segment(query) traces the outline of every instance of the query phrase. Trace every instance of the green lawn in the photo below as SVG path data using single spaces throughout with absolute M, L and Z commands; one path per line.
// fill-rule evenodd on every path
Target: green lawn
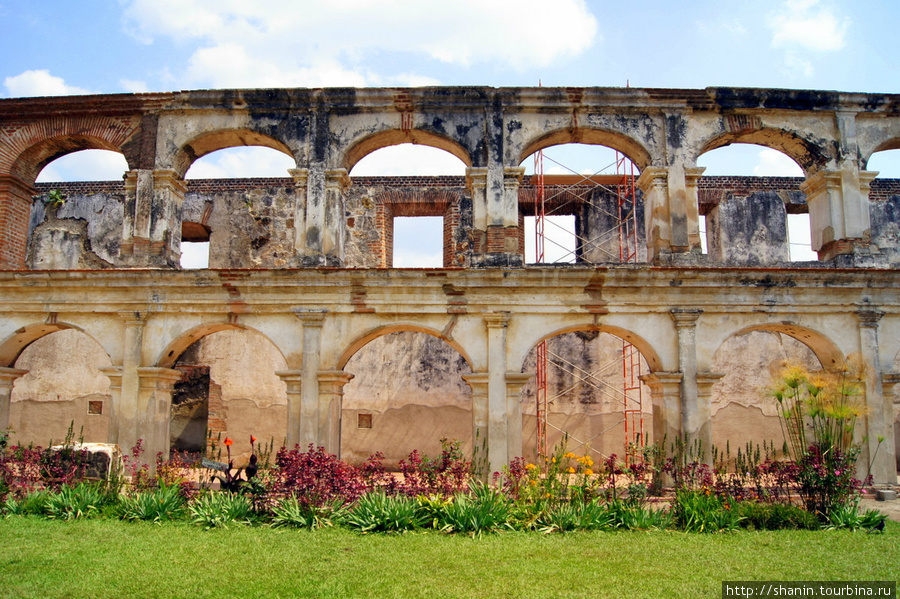
M 702 535 L 673 532 L 602 532 L 561 534 L 503 533 L 474 538 L 430 533 L 397 535 L 363 535 L 341 528 L 315 531 L 240 527 L 209 531 L 186 524 L 125 523 L 113 520 L 58 522 L 28 517 L 0 518 L 0 597 L 291 597 L 375 597 L 538 597 L 720 597 L 721 580 L 894 580 L 900 573 L 900 524 L 889 521 L 886 534 L 839 531 L 789 531 Z

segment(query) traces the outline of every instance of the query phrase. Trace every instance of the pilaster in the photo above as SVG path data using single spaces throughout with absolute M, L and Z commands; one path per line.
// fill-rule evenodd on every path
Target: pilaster
M 509 452 L 507 380 L 506 359 L 507 355 L 506 346 L 507 329 L 510 315 L 504 312 L 496 312 L 483 315 L 487 327 L 488 345 L 488 413 L 487 460 L 490 472 L 499 472 L 510 460 Z
M 681 383 L 682 400 L 681 427 L 682 435 L 692 441 L 699 440 L 702 444 L 704 452 L 709 451 L 711 440 L 710 412 L 708 407 L 704 410 L 700 402 L 698 383 L 698 373 L 696 353 L 696 323 L 703 311 L 698 309 L 673 308 L 670 312 L 676 327 L 678 346 L 679 366 L 683 376 Z
M 810 217 L 812 249 L 818 252 L 820 260 L 830 260 L 841 254 L 868 253 L 871 233 L 868 196 L 870 183 L 878 173 L 867 171 L 861 171 L 849 161 L 845 161 L 840 170 L 819 170 L 807 178 L 799 187 L 806 194 Z
M 884 312 L 866 307 L 856 312 L 859 322 L 860 346 L 860 354 L 865 365 L 865 395 L 867 411 L 866 417 L 865 446 L 860 459 L 871 465 L 871 473 L 875 483 L 896 483 L 896 463 L 893 420 L 893 404 L 889 395 L 885 395 L 879 355 L 878 326 Z
M 6 367 L 0 367 L 0 435 L 9 427 L 10 405 L 11 394 L 15 381 L 29 371 Z
M 340 456 L 341 434 L 341 424 L 343 389 L 345 385 L 353 379 L 354 375 L 340 371 L 319 371 L 318 376 L 319 400 L 319 420 L 318 445 L 322 446 L 330 453 Z
M 650 388 L 653 411 L 653 443 L 664 448 L 665 443 L 671 443 L 681 436 L 681 383 L 683 376 L 681 372 L 667 372 L 657 371 L 639 377 L 642 382 Z

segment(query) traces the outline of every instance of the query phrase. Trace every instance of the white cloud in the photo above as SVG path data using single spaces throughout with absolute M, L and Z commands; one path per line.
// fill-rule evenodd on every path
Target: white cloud
M 29 70 L 15 76 L 5 77 L 4 84 L 10 97 L 62 96 L 67 95 L 80 95 L 94 93 L 89 90 L 66 84 L 63 78 L 52 75 L 45 69 Z
M 777 150 L 767 148 L 760 151 L 758 155 L 759 161 L 753 169 L 753 176 L 772 176 L 799 177 L 803 176 L 803 172 L 799 165 L 791 158 Z
M 187 62 L 186 85 L 240 86 L 284 86 L 365 85 L 384 77 L 419 78 L 415 73 L 370 73 L 364 65 L 368 59 L 384 70 L 399 62 L 377 59 L 383 53 L 431 59 L 463 67 L 479 62 L 517 68 L 548 66 L 561 59 L 581 54 L 593 43 L 597 35 L 597 21 L 583 0 L 556 0 L 551 11 L 539 0 L 458 0 L 454 2 L 423 2 L 419 0 L 343 0 L 323 3 L 316 0 L 256 0 L 252 2 L 233 0 L 130 0 L 125 15 L 127 26 L 134 37 L 148 44 L 160 37 L 195 49 Z
M 401 144 L 383 148 L 367 155 L 354 166 L 351 172 L 351 176 L 398 176 L 403 175 L 414 176 L 465 175 L 465 165 L 460 159 L 446 151 L 428 146 L 409 144 Z
M 293 158 L 271 148 L 252 146 L 246 147 L 224 149 L 209 154 L 197 160 L 186 173 L 185 179 L 208 179 L 231 178 L 267 177 L 289 177 L 288 169 L 296 168 L 296 164 Z
M 795 48 L 819 52 L 835 51 L 843 48 L 845 44 L 845 36 L 850 22 L 847 17 L 838 15 L 829 7 L 820 5 L 820 0 L 789 0 L 781 10 L 771 16 L 768 21 L 768 26 L 772 33 L 772 47 Z
M 121 180 L 128 167 L 125 157 L 121 153 L 105 150 L 83 150 L 68 154 L 48 164 L 37 177 L 36 182 L 83 181 L 102 181 Z
M 149 88 L 145 81 L 125 79 L 120 79 L 119 83 L 123 90 L 130 93 L 145 93 L 149 91 Z

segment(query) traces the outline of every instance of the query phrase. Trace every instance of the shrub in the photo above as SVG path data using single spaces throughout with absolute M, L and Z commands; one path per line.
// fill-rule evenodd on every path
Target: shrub
M 873 509 L 869 509 L 864 512 L 860 512 L 856 502 L 850 502 L 837 507 L 830 512 L 828 521 L 825 525 L 825 529 L 832 530 L 839 529 L 875 531 L 883 531 L 885 521 L 887 516 Z
M 365 491 L 365 486 L 359 471 L 341 460 L 334 455 L 327 453 L 323 447 L 314 448 L 311 443 L 307 452 L 301 452 L 298 445 L 292 451 L 281 447 L 276 456 L 277 470 L 273 473 L 275 480 L 273 487 L 276 493 L 293 496 L 304 505 L 325 506 L 337 501 L 347 504 L 356 501 Z
M 3 513 L 9 515 L 45 515 L 47 503 L 51 492 L 44 490 L 38 490 L 30 493 L 19 499 L 11 495 L 7 496 L 3 504 Z
M 678 490 L 672 506 L 672 516 L 674 524 L 686 532 L 696 532 L 701 533 L 737 530 L 740 520 L 740 515 L 733 510 L 729 500 L 708 491 Z
M 98 484 L 81 483 L 75 486 L 62 486 L 55 492 L 51 493 L 47 496 L 44 511 L 45 516 L 50 519 L 71 520 L 81 518 L 93 517 L 99 515 L 101 509 L 107 502 L 107 496 L 105 492 Z
M 290 527 L 315 529 L 334 525 L 347 517 L 347 507 L 339 500 L 319 506 L 305 504 L 299 501 L 294 497 L 288 497 L 280 500 L 272 507 L 271 526 L 276 527 Z
M 470 493 L 466 494 L 460 493 L 454 496 L 438 516 L 441 531 L 476 534 L 495 531 L 503 527 L 508 527 L 511 513 L 511 507 L 508 500 L 501 490 L 482 484 L 472 484 Z
M 183 515 L 185 510 L 185 501 L 179 486 L 163 486 L 155 489 L 137 492 L 132 495 L 123 497 L 120 501 L 117 510 L 119 517 L 124 520 L 137 520 L 157 522 L 177 519 Z
M 670 512 L 663 510 L 658 510 L 642 505 L 635 505 L 625 501 L 618 500 L 610 502 L 605 506 L 611 520 L 611 527 L 627 530 L 648 530 L 667 529 L 671 524 L 672 520 Z
M 802 529 L 809 530 L 819 529 L 818 519 L 811 513 L 795 505 L 787 503 L 761 503 L 757 501 L 740 501 L 733 507 L 734 511 L 740 518 L 740 525 L 746 528 L 758 530 Z
M 400 495 L 396 496 L 387 496 L 383 490 L 375 490 L 362 496 L 349 512 L 345 522 L 351 527 L 362 532 L 401 532 L 420 528 L 425 525 L 427 517 L 419 511 L 418 503 L 415 499 Z
M 221 492 L 209 492 L 198 496 L 189 503 L 188 509 L 193 523 L 208 528 L 224 528 L 231 524 L 239 524 L 248 525 L 254 523 L 255 515 L 250 502 L 245 496 Z
M 597 530 L 613 528 L 615 524 L 614 517 L 604 504 L 595 500 L 587 502 L 571 502 L 550 506 L 535 519 L 534 528 L 541 532 L 563 532 L 579 530 Z
M 425 494 L 438 494 L 448 497 L 465 490 L 468 484 L 472 470 L 471 463 L 463 457 L 460 441 L 443 438 L 440 440 L 442 448 L 439 458 L 433 459 L 414 450 L 406 459 L 400 461 L 399 468 L 404 478 L 397 488 L 400 493 L 413 497 Z

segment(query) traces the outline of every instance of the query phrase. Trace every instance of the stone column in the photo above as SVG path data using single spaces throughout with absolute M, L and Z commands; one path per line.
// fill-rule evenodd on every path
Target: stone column
M 707 423 L 706 428 L 701 437 L 703 440 L 703 454 L 706 460 L 711 460 L 712 438 L 712 419 L 711 408 L 712 388 L 719 380 L 725 376 L 724 373 L 702 372 L 698 372 L 697 376 L 698 410 L 699 421 Z
M 287 428 L 285 436 L 285 444 L 288 449 L 293 449 L 295 445 L 299 445 L 301 440 L 301 430 L 300 426 L 302 409 L 302 371 L 298 370 L 292 370 L 288 371 L 280 371 L 275 373 L 286 385 L 287 403 Z M 305 446 L 300 449 L 305 451 Z
M 697 378 L 698 372 L 696 353 L 696 323 L 703 310 L 674 308 L 670 313 L 675 323 L 678 341 L 679 366 L 683 376 L 681 383 L 682 402 L 681 425 L 681 433 L 689 441 L 699 440 L 705 452 L 709 451 L 709 447 L 711 443 L 711 432 L 709 410 L 708 405 L 705 411 L 700 403 Z
M 521 390 L 534 376 L 529 373 L 507 373 L 506 377 L 507 399 L 507 463 L 512 460 L 523 455 L 523 425 L 521 407 Z
M 490 474 L 487 470 L 488 436 L 488 395 L 489 373 L 473 373 L 462 377 L 472 390 L 472 417 L 473 461 L 479 477 L 483 482 L 488 482 Z
M 871 464 L 871 473 L 875 483 L 896 483 L 896 464 L 893 423 L 893 403 L 884 392 L 879 352 L 878 331 L 878 324 L 884 313 L 873 309 L 861 309 L 856 313 L 859 320 L 860 353 L 866 368 L 865 395 L 868 412 L 865 419 L 866 425 L 865 435 L 866 439 L 865 448 L 860 457 L 866 465 Z M 879 446 L 879 438 L 883 439 Z
M 305 168 L 288 169 L 288 172 L 293 180 L 294 212 L 294 247 L 298 256 L 303 256 L 306 248 L 306 237 L 307 229 L 305 225 L 309 182 L 309 170 Z
M 175 170 L 160 170 L 136 169 L 125 173 L 125 210 L 123 224 L 123 237 L 119 252 L 124 265 L 138 267 L 155 266 L 162 267 L 178 265 L 180 257 L 182 204 L 187 185 Z
M 845 161 L 840 170 L 819 170 L 808 177 L 799 187 L 806 195 L 810 218 L 812 249 L 818 252 L 820 260 L 830 260 L 840 255 L 869 252 L 870 221 L 868 196 L 870 183 L 878 173 L 867 171 L 861 171 L 849 161 Z
M 647 245 L 647 254 L 649 262 L 658 262 L 661 254 L 671 252 L 672 242 L 672 234 L 670 224 L 670 211 L 668 203 L 668 169 L 656 166 L 649 166 L 644 168 L 636 182 L 636 187 L 642 191 L 644 200 L 645 237 Z
M 488 346 L 488 412 L 487 457 L 489 472 L 499 472 L 509 461 L 508 409 L 506 357 L 506 338 L 509 314 L 501 312 L 485 314 L 485 321 L 487 326 Z
M 144 439 L 145 459 L 150 463 L 160 452 L 165 459 L 169 456 L 170 443 L 170 430 L 172 395 L 173 386 L 182 378 L 183 372 L 174 369 L 151 367 L 142 367 L 138 369 L 139 381 L 139 392 L 138 403 L 139 407 L 138 438 Z
M 891 420 L 888 426 L 892 430 L 894 457 L 896 471 L 900 471 L 900 434 L 897 433 L 900 428 L 900 421 L 897 420 L 898 412 L 898 405 L 900 405 L 900 394 L 895 393 L 894 389 L 896 385 L 900 384 L 900 373 L 896 372 L 882 374 L 882 391 L 886 402 L 893 404 L 891 414 Z M 884 443 L 888 443 L 887 437 Z
M 681 436 L 681 382 L 683 375 L 679 372 L 663 372 L 657 371 L 639 377 L 642 382 L 650 388 L 653 411 L 653 443 L 663 448 Z
M 13 176 L 0 175 L 0 238 L 3 242 L 0 246 L 0 269 L 21 269 L 25 267 L 25 263 L 28 240 L 29 224 L 32 202 L 32 197 L 36 192 L 32 186 Z
M 346 169 L 326 169 L 324 163 L 313 163 L 309 169 L 296 169 L 291 172 L 297 186 L 306 182 L 305 200 L 298 212 L 302 211 L 302 217 L 294 224 L 298 228 L 296 244 L 301 255 L 302 266 L 340 266 L 343 260 L 344 204 L 344 194 L 351 182 Z
M 15 381 L 29 371 L 6 367 L 0 367 L 0 435 L 9 427 L 10 405 L 11 394 Z
M 320 365 L 321 333 L 326 314 L 323 310 L 319 312 L 296 312 L 297 317 L 302 321 L 303 337 L 301 373 L 302 384 L 300 390 L 299 422 L 289 424 L 290 430 L 299 425 L 298 442 L 302 449 L 311 444 L 318 445 L 320 442 L 319 433 L 322 420 L 326 415 L 320 412 L 320 394 L 318 380 Z
M 340 457 L 341 441 L 341 423 L 343 388 L 355 376 L 343 371 L 319 371 L 318 376 L 319 398 L 319 421 L 318 444 L 322 446 L 329 452 Z
M 141 363 L 143 328 L 145 324 L 145 315 L 138 312 L 123 312 L 118 315 L 124 320 L 122 366 L 104 367 L 100 370 L 110 378 L 110 389 L 111 395 L 109 423 L 109 442 L 119 445 L 126 453 L 141 437 L 139 428 L 141 419 L 140 400 L 140 379 L 138 371 Z
M 487 168 L 481 167 L 471 167 L 466 170 L 466 178 L 467 190 L 472 200 L 474 238 L 474 266 L 521 266 L 525 261 L 520 251 L 519 236 L 518 188 L 525 170 L 518 167 L 503 167 L 497 164 Z

